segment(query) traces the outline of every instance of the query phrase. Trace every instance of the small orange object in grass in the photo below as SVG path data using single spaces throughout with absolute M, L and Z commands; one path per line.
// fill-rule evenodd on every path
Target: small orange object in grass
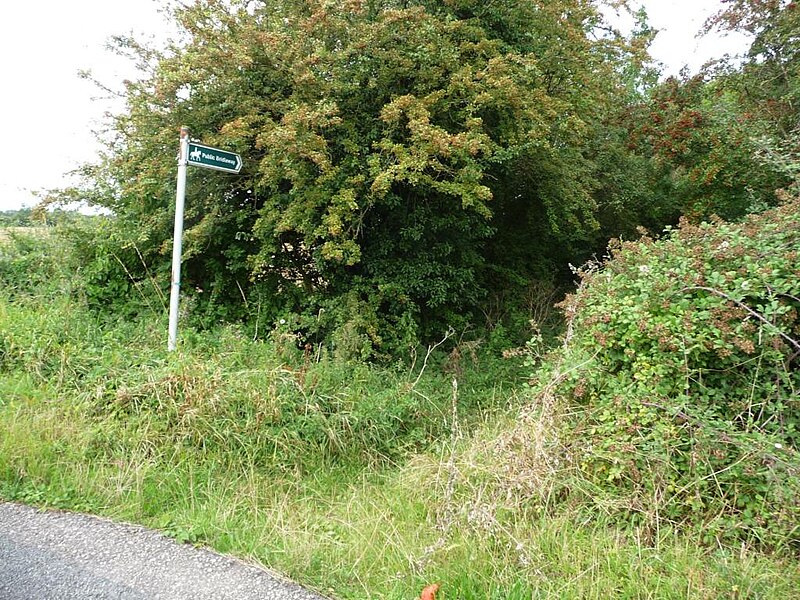
M 420 600 L 435 600 L 436 593 L 440 588 L 440 584 L 433 584 L 424 588 L 420 596 Z

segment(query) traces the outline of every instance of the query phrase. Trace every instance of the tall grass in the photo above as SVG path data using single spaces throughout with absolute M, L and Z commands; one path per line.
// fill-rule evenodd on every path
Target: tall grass
M 32 287 L 8 286 L 0 293 L 0 498 L 38 505 L 85 511 L 157 527 L 181 541 L 206 545 L 258 561 L 334 598 L 412 599 L 427 583 L 441 582 L 445 599 L 614 598 L 792 598 L 800 588 L 800 568 L 792 555 L 767 555 L 750 548 L 698 547 L 693 536 L 665 527 L 659 531 L 617 525 L 595 508 L 555 500 L 566 485 L 583 485 L 558 462 L 555 420 L 560 419 L 557 404 L 533 399 L 520 380 L 519 364 L 486 356 L 466 360 L 457 370 L 444 357 L 432 355 L 425 365 L 381 367 L 306 355 L 285 338 L 254 342 L 231 325 L 206 333 L 186 331 L 180 353 L 166 353 L 162 314 L 136 321 L 99 318 L 64 279 L 49 277 Z

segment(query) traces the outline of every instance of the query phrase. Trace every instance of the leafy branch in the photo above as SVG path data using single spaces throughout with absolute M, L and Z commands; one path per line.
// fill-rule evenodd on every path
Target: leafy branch
M 726 293 L 714 288 L 703 286 L 692 286 L 681 289 L 680 292 L 692 291 L 696 290 L 709 292 L 721 297 L 733 303 L 744 310 L 749 314 L 763 323 L 772 327 L 775 331 L 798 351 L 800 351 L 800 342 L 787 335 L 776 325 L 765 317 L 739 300 Z

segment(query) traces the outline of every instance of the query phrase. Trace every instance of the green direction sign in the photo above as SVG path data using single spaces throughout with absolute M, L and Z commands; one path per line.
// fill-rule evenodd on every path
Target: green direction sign
M 239 173 L 242 166 L 242 160 L 239 154 L 234 153 L 203 145 L 189 141 L 188 148 L 187 164 L 194 166 L 222 171 L 232 173 Z

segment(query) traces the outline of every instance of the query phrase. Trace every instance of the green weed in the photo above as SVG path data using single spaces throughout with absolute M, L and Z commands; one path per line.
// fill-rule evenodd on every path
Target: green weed
M 612 515 L 627 498 L 597 493 L 593 502 L 583 501 L 598 490 L 565 460 L 562 423 L 568 417 L 552 395 L 533 395 L 520 384 L 520 363 L 486 356 L 464 345 L 458 354 L 423 356 L 412 366 L 381 367 L 305 353 L 283 338 L 255 342 L 235 326 L 222 326 L 209 333 L 186 330 L 179 353 L 167 354 L 162 320 L 114 320 L 96 313 L 80 295 L 49 293 L 64 282 L 50 281 L 36 289 L 0 291 L 0 498 L 37 505 L 84 511 L 156 527 L 180 541 L 209 546 L 262 563 L 335 598 L 415 599 L 426 584 L 440 582 L 444 599 L 615 598 L 792 598 L 800 587 L 800 568 L 791 553 L 766 554 L 747 544 L 737 548 L 698 546 L 696 533 L 665 522 L 657 531 L 643 523 L 622 523 Z

